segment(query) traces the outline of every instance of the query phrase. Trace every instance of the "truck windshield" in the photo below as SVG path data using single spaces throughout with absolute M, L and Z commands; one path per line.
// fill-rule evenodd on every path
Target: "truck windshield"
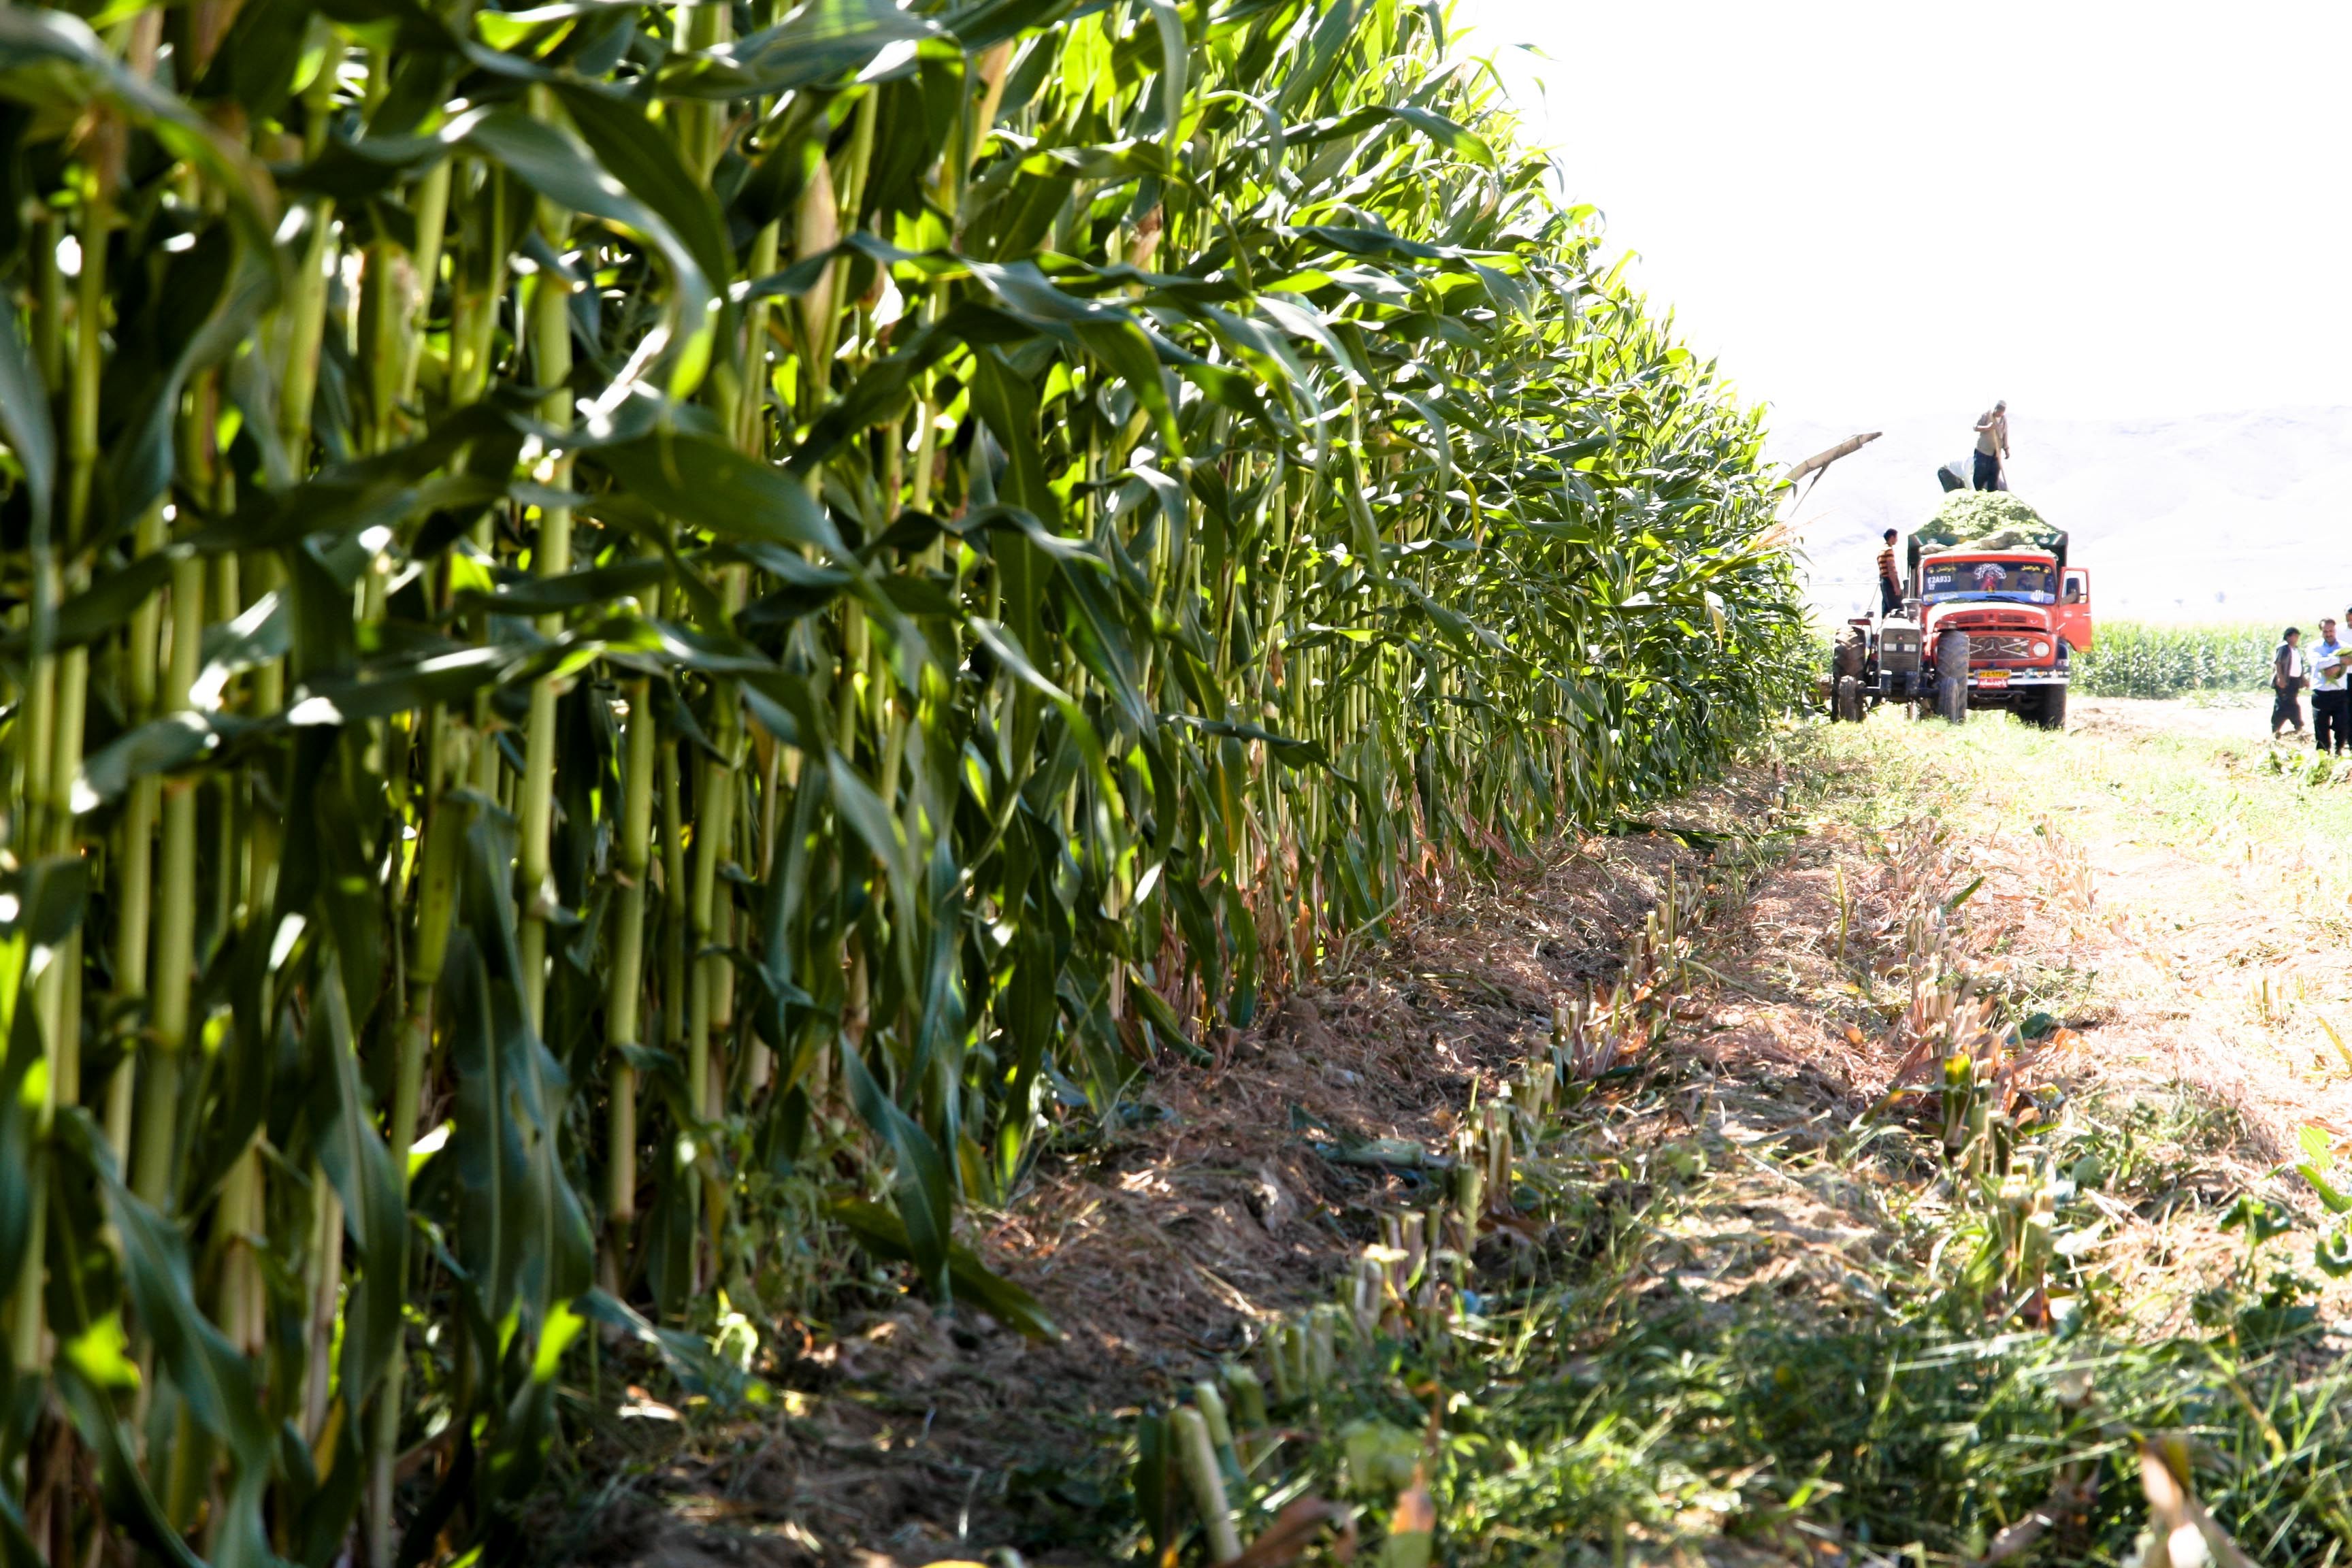
M 1921 599 L 1925 603 L 1990 599 L 2044 605 L 2054 603 L 2051 567 L 2045 563 L 1957 559 L 1931 561 L 1924 565 Z

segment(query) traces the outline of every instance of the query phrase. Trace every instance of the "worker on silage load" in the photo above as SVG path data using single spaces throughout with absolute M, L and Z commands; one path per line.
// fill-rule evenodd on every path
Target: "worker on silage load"
M 1977 437 L 1973 468 L 1973 489 L 1981 492 L 2007 489 L 2003 476 L 2003 465 L 2010 450 L 2005 400 L 1998 400 L 1991 409 L 1981 416 L 1975 427 Z
M 1878 580 L 1882 602 L 1881 616 L 1892 616 L 1901 608 L 1904 597 L 1902 579 L 1897 566 L 1895 546 L 1899 531 L 1890 527 L 1883 535 L 1884 546 L 1878 557 Z

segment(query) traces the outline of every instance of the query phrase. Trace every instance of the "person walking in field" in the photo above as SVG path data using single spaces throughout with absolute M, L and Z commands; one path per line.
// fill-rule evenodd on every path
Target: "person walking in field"
M 2007 489 L 2003 474 L 2005 460 L 2010 451 L 2005 400 L 1998 400 L 1992 408 L 1980 416 L 1975 426 L 1976 439 L 1973 470 L 1973 489 L 1981 492 Z
M 2287 627 L 2273 657 L 2273 681 L 2274 698 L 2271 719 L 2273 741 L 2277 741 L 2283 727 L 2292 725 L 2299 742 L 2305 735 L 2299 694 L 2307 681 L 2297 627 Z
M 1893 615 L 1900 609 L 1904 599 L 1903 584 L 1896 563 L 1896 544 L 1898 531 L 1889 527 L 1883 535 L 1884 546 L 1878 556 L 1878 580 L 1882 602 L 1882 616 Z
M 2352 647 L 2337 641 L 2337 622 L 2330 616 L 2320 619 L 2320 637 L 2308 660 L 2313 685 L 2311 729 L 2317 751 L 2326 753 L 2340 752 L 2347 748 L 2347 728 L 2352 728 L 2352 690 L 2347 690 L 2347 672 L 2352 669 Z

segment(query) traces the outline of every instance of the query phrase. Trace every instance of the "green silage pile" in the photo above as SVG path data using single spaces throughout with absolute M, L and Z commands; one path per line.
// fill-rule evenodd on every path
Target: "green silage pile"
M 1916 531 L 1915 537 L 1923 550 L 1960 548 L 2057 550 L 2065 536 L 2026 504 L 2005 491 L 1955 491 L 1948 494 L 1934 518 Z

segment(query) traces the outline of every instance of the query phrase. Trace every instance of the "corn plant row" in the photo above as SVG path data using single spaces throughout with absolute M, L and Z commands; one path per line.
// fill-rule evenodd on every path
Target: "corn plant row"
M 2109 621 L 2099 626 L 2094 648 L 2074 656 L 2072 679 L 2084 695 L 2161 699 L 2210 691 L 2254 691 L 2270 687 L 2273 655 L 2284 628 L 2270 625 L 2170 626 Z M 2305 647 L 2316 646 L 2316 625 L 2304 628 Z
M 97 14 L 0 8 L 0 392 L 5 782 L 0 1262 L 8 1350 L 0 1534 L 56 1563 L 131 1543 L 173 1562 L 505 1560 L 562 1420 L 555 1391 L 598 1342 L 637 1344 L 715 1398 L 740 1382 L 707 1337 L 824 1301 L 841 1237 L 904 1266 L 911 1287 L 1049 1333 L 1043 1313 L 957 1241 L 959 1207 L 1011 1193 L 1056 1119 L 1104 1115 L 1139 1064 L 1181 1055 L 1394 910 L 1427 868 L 1596 820 L 1701 775 L 1781 702 L 1800 619 L 1756 423 L 1601 261 L 1595 215 L 1567 207 L 1425 10 L 1390 0 L 828 0 L 490 8 L 457 0 L 131 0 Z

